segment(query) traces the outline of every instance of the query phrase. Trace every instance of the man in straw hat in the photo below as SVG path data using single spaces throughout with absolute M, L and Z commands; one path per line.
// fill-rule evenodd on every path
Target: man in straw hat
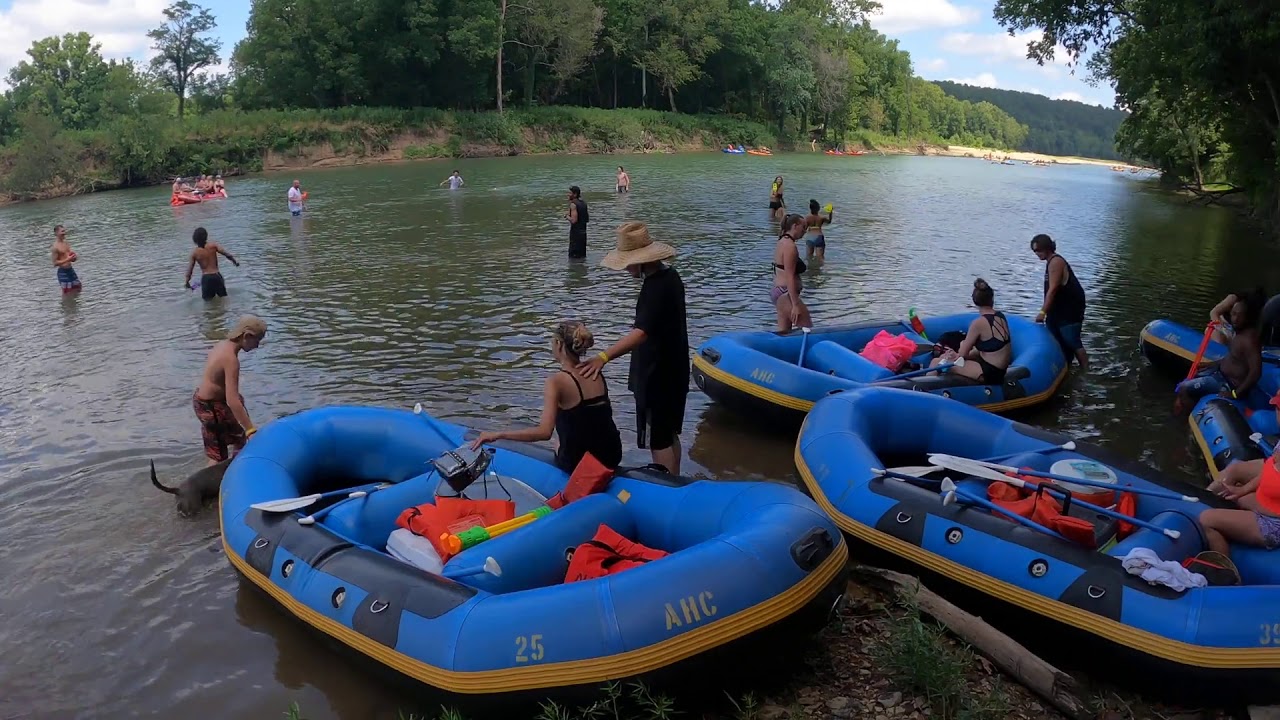
M 676 256 L 676 250 L 668 244 L 652 241 L 644 223 L 628 222 L 618 227 L 616 249 L 607 254 L 601 265 L 614 270 L 627 270 L 633 277 L 644 279 L 637 303 L 633 329 L 611 347 L 578 365 L 579 372 L 585 377 L 594 378 L 608 361 L 631 352 L 631 361 L 628 386 L 636 398 L 639 448 L 650 448 L 654 462 L 662 465 L 674 474 L 680 473 L 681 449 L 678 438 L 682 427 L 690 374 L 684 285 L 678 273 L 661 261 Z
M 267 327 L 263 320 L 253 315 L 245 315 L 238 320 L 226 340 L 220 341 L 209 352 L 201 380 L 193 396 L 193 409 L 202 426 L 202 437 L 209 466 L 230 458 L 230 448 L 239 449 L 256 430 L 245 407 L 239 384 L 240 362 L 238 356 L 241 351 L 253 351 L 265 338 Z

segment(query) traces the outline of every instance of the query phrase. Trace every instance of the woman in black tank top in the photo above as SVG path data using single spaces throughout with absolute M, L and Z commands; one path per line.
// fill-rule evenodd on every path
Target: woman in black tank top
M 551 351 L 561 368 L 545 380 L 542 413 L 538 426 L 524 429 L 483 432 L 472 444 L 473 449 L 495 440 L 508 440 L 532 442 L 550 439 L 554 430 L 559 443 L 555 458 L 556 465 L 570 474 L 588 451 L 605 466 L 613 468 L 620 464 L 622 452 L 620 435 L 613 418 L 606 382 L 602 375 L 590 380 L 578 377 L 573 371 L 581 361 L 582 354 L 594 344 L 593 336 L 582 322 L 567 321 L 559 324 L 553 333 Z

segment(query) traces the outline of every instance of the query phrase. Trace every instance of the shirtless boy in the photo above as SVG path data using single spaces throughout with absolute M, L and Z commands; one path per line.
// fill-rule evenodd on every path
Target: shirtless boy
M 1179 384 L 1175 409 L 1178 413 L 1188 413 L 1200 398 L 1215 393 L 1229 399 L 1244 399 L 1260 378 L 1262 359 L 1258 325 L 1262 306 L 1262 299 L 1257 293 L 1248 293 L 1238 299 L 1231 308 L 1229 319 L 1235 332 L 1229 343 L 1227 356 L 1219 361 L 1201 369 L 1195 377 Z
M 239 263 L 232 255 L 215 242 L 208 242 L 208 234 L 206 228 L 200 227 L 193 232 L 193 243 L 197 246 L 191 253 L 184 283 L 184 288 L 190 288 L 194 268 L 198 263 L 202 272 L 200 285 L 202 298 L 207 301 L 215 297 L 226 297 L 227 293 L 224 280 L 219 270 L 217 257 L 220 253 L 239 268 Z
M 265 338 L 267 327 L 264 321 L 253 315 L 246 315 L 239 319 L 227 339 L 219 342 L 209 352 L 201 380 L 193 396 L 194 411 L 202 426 L 202 438 L 209 466 L 228 459 L 232 448 L 239 449 L 256 430 L 247 412 L 239 387 L 240 371 L 239 352 L 255 350 Z
M 52 246 L 52 263 L 57 268 L 56 275 L 63 294 L 75 292 L 81 290 L 81 283 L 72 265 L 78 258 L 77 254 L 72 250 L 66 240 L 66 231 L 64 226 L 60 224 L 55 226 L 54 231 L 56 239 Z

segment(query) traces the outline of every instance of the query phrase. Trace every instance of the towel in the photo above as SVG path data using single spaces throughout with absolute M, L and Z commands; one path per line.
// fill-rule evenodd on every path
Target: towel
M 1128 573 L 1139 576 L 1152 585 L 1163 585 L 1182 593 L 1191 588 L 1205 587 L 1208 583 L 1205 576 L 1190 571 L 1175 561 L 1162 561 L 1155 552 L 1148 548 L 1138 547 L 1130 551 L 1122 560 L 1122 565 Z

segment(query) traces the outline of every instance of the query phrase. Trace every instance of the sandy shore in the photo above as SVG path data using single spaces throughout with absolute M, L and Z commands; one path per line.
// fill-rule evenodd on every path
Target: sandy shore
M 1069 156 L 1056 156 L 1030 152 L 1016 151 L 993 151 L 984 149 L 953 145 L 942 148 L 937 148 L 936 154 L 946 156 L 984 158 L 989 152 L 996 158 L 1007 158 L 1016 162 L 1042 162 L 1077 165 L 1096 165 L 1109 167 L 1116 166 L 1128 170 L 1134 167 L 1119 161 Z

